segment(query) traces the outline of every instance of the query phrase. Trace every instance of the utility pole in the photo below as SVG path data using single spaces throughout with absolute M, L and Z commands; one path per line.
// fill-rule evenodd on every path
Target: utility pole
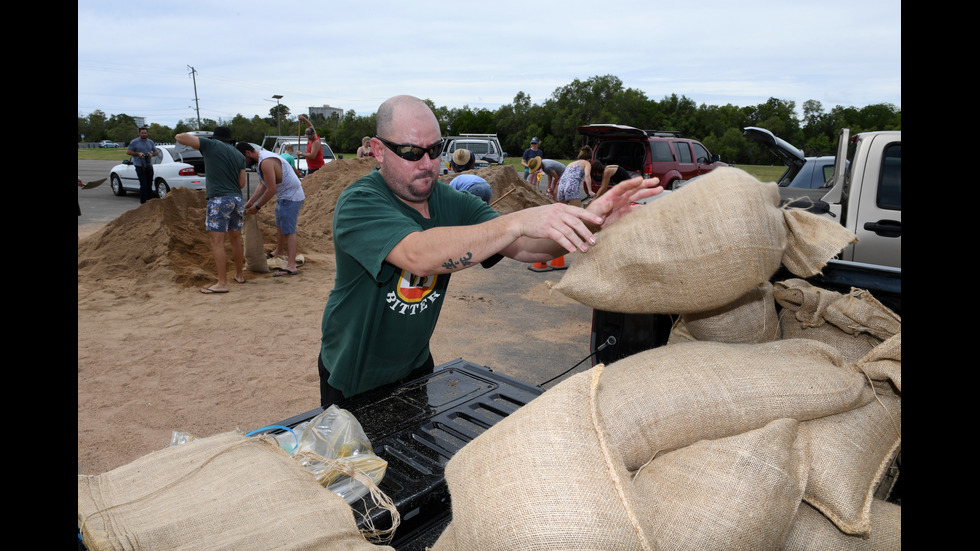
M 196 70 L 192 67 L 188 65 L 187 67 L 190 69 L 194 85 L 195 101 L 196 110 L 197 116 L 197 129 L 200 130 L 201 124 L 200 116 L 199 105 L 196 87 Z

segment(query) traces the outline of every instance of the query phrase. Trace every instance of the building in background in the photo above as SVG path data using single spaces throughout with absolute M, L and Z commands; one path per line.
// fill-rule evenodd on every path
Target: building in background
M 336 113 L 338 119 L 343 119 L 343 109 L 332 107 L 326 104 L 321 107 L 309 107 L 308 110 L 309 111 L 308 116 L 312 119 L 316 115 L 320 115 L 324 117 L 324 119 L 330 119 L 331 116 Z

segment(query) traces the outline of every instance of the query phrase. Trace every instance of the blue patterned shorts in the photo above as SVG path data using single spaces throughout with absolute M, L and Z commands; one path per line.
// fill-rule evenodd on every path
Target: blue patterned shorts
M 241 197 L 231 196 L 219 196 L 208 199 L 206 209 L 206 227 L 207 231 L 225 233 L 229 231 L 241 231 L 244 220 L 244 202 Z
M 579 191 L 585 178 L 585 174 L 584 169 L 579 165 L 573 164 L 566 168 L 559 181 L 557 188 L 557 195 L 556 200 L 562 202 L 581 199 Z

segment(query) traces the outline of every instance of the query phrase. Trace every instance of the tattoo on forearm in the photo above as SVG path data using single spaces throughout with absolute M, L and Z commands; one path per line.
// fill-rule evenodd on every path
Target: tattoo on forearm
M 459 267 L 467 267 L 473 264 L 471 260 L 473 256 L 473 252 L 467 252 L 465 256 L 460 258 L 457 262 L 449 258 L 443 265 L 443 267 L 450 270 L 455 269 Z

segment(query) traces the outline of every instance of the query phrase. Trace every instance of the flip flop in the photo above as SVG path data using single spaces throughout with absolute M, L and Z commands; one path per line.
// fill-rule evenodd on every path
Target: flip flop
M 216 290 L 209 287 L 210 288 L 203 288 L 199 290 L 203 294 L 221 294 L 228 293 L 228 290 Z
M 271 252 L 266 252 L 265 255 L 267 259 L 271 259 L 274 258 L 275 255 L 270 251 Z
M 292 276 L 296 275 L 298 274 L 298 270 L 294 271 L 290 271 L 286 269 L 278 269 L 273 275 L 273 277 Z
M 240 281 L 237 277 L 233 276 L 233 279 L 236 283 L 243 284 L 247 283 L 247 280 L 243 277 Z

